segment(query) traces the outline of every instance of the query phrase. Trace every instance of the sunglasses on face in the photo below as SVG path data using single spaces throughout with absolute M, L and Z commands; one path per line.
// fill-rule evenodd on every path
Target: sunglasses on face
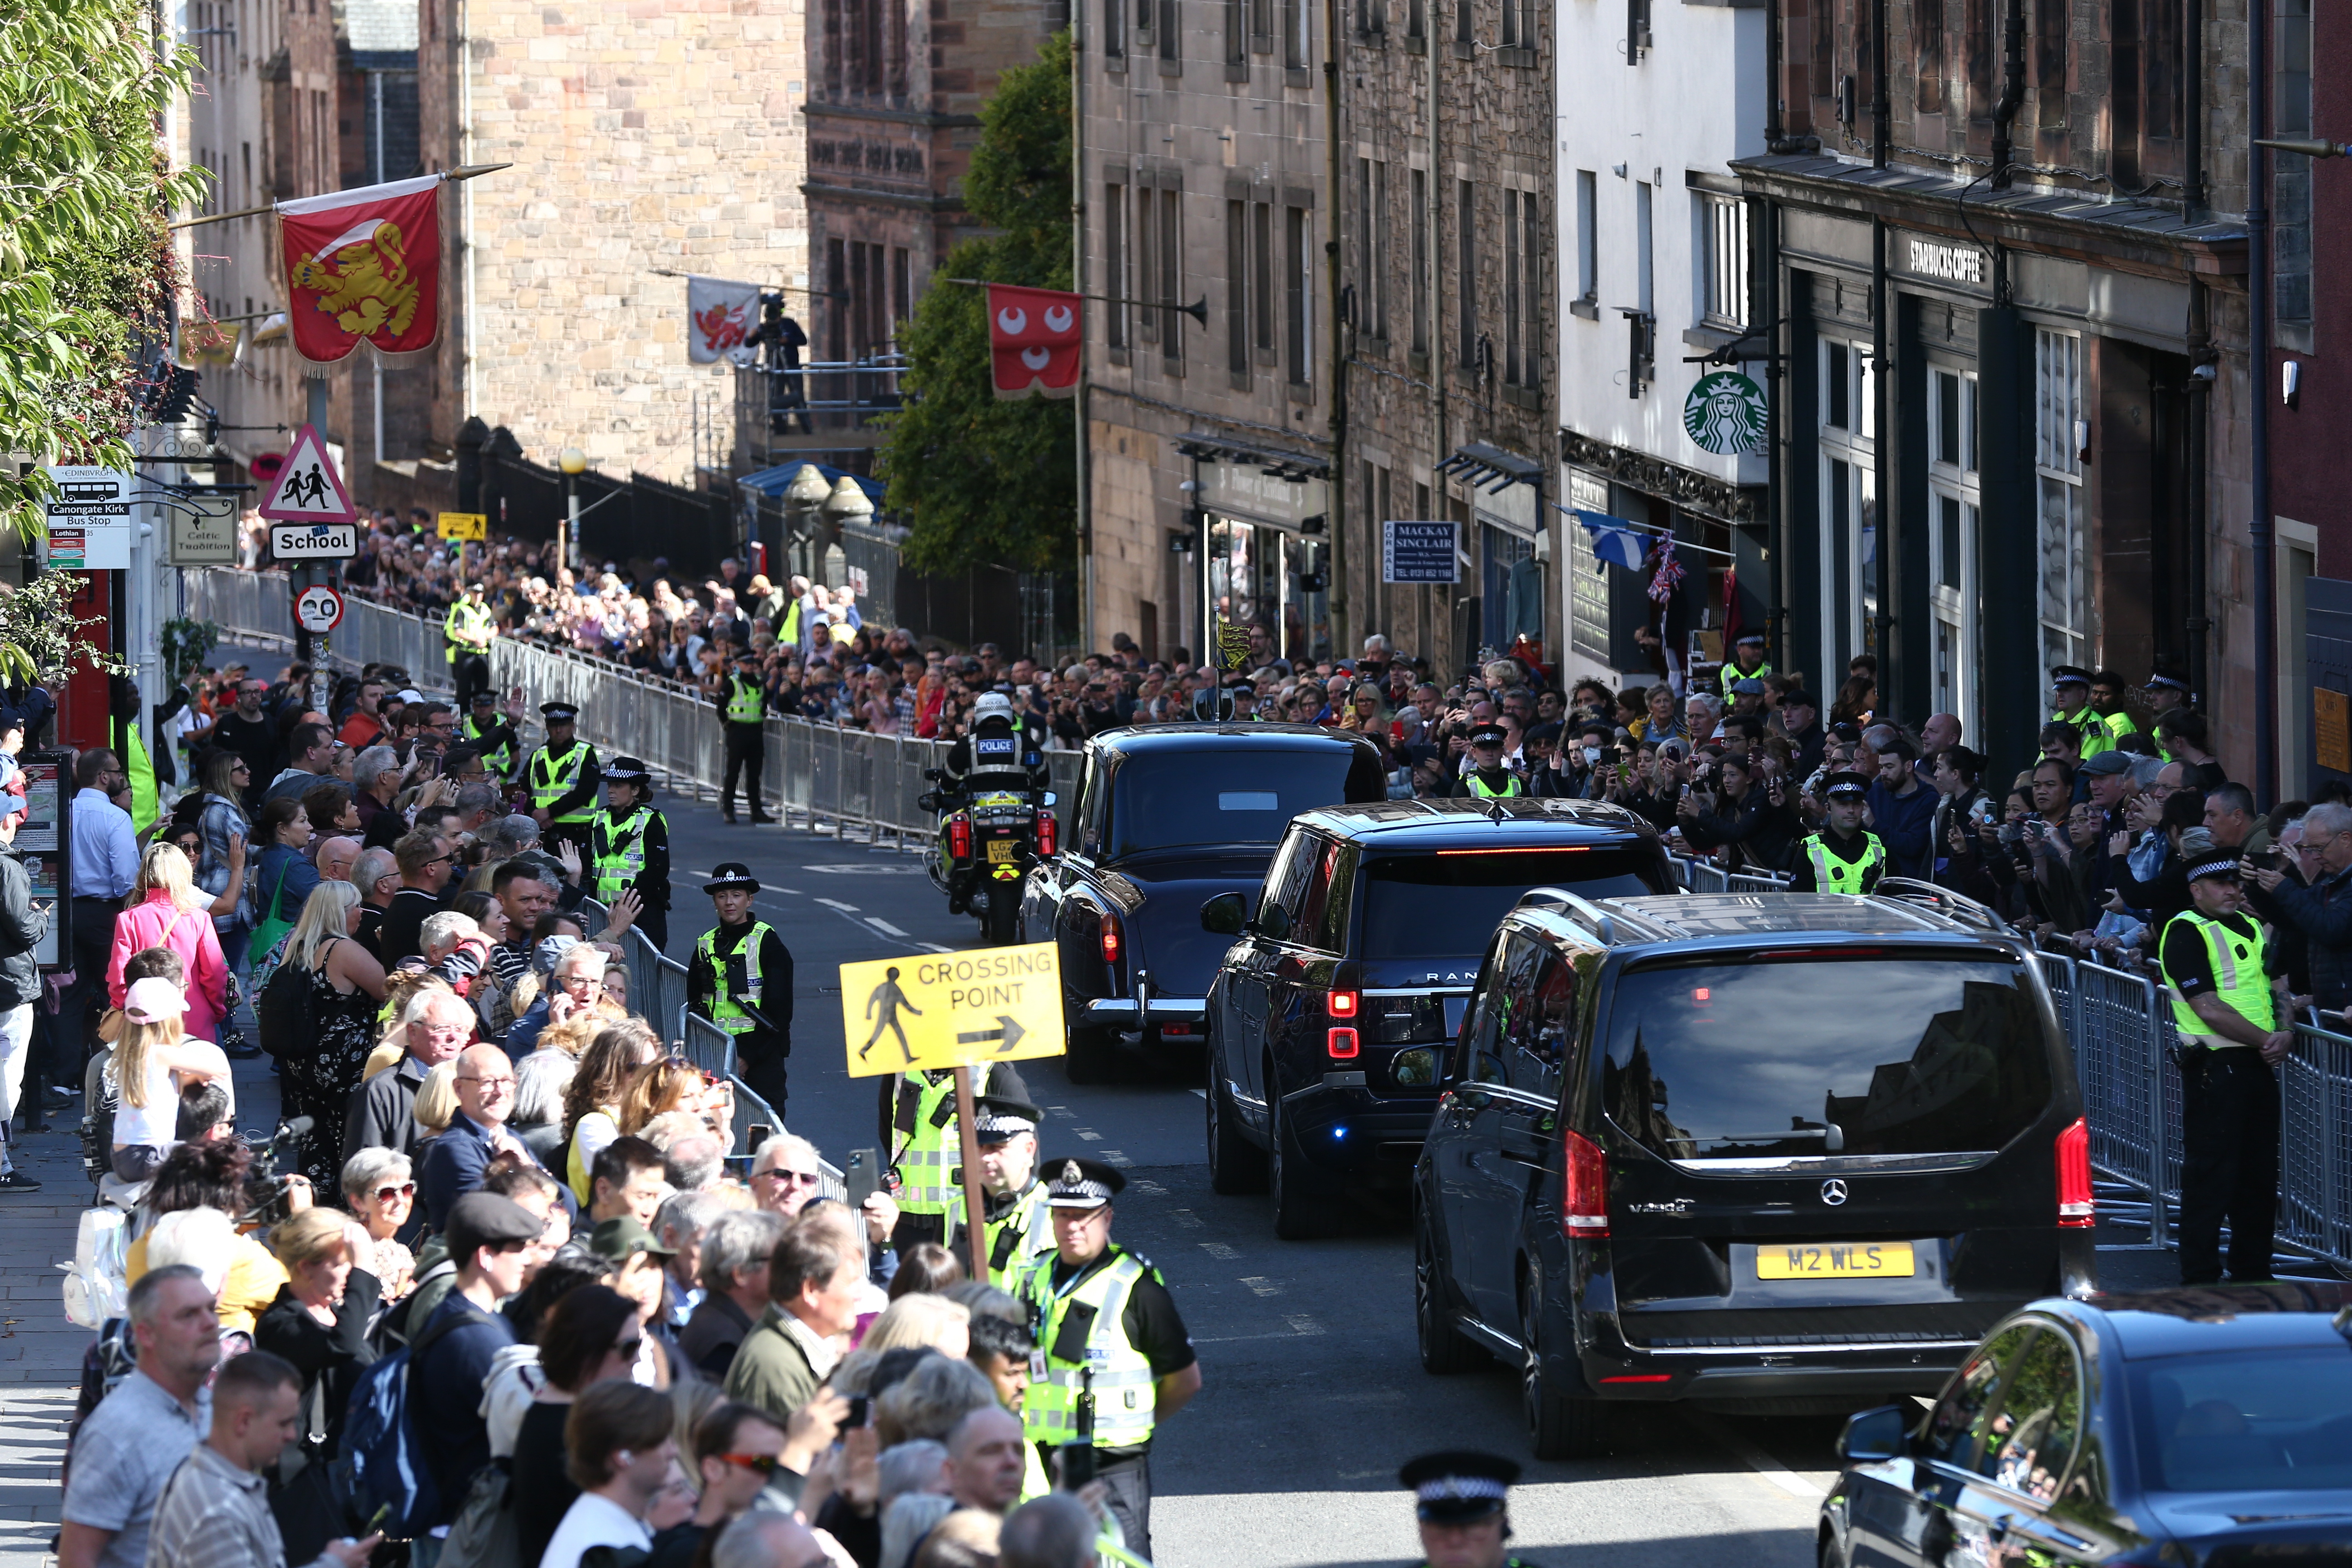
M 728 1453 L 716 1456 L 724 1462 L 752 1471 L 763 1477 L 772 1477 L 780 1465 L 779 1456 L 737 1453 Z
M 373 1194 L 374 1200 L 379 1203 L 388 1203 L 398 1197 L 413 1197 L 416 1190 L 416 1184 L 412 1181 L 395 1185 L 389 1185 L 376 1189 Z
M 814 1185 L 820 1181 L 818 1173 L 795 1171 L 782 1168 L 772 1168 L 757 1173 L 754 1179 L 763 1179 L 797 1185 Z

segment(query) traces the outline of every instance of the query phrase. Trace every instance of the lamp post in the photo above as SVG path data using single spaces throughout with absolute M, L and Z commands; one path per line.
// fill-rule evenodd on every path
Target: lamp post
M 567 516 L 564 536 L 559 542 L 559 572 L 572 564 L 578 555 L 580 509 L 576 479 L 586 469 L 587 462 L 585 453 L 577 447 L 566 447 L 558 455 L 558 466 L 565 477 Z

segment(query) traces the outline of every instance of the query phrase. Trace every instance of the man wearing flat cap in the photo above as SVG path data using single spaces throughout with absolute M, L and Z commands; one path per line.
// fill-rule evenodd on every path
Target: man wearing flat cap
M 592 851 L 589 840 L 602 774 L 595 751 L 577 738 L 578 707 L 566 702 L 549 701 L 541 708 L 548 739 L 528 758 L 524 774 L 531 797 L 531 816 L 540 826 L 548 847 L 569 841 L 586 861 Z
M 1503 755 L 1508 734 L 1501 725 L 1484 721 L 1472 729 L 1467 738 L 1469 750 L 1468 765 L 1452 790 L 1455 798 L 1488 799 L 1518 797 L 1528 795 L 1526 782 L 1506 765 Z
M 1399 1471 L 1400 1483 L 1413 1492 L 1423 1552 L 1423 1568 L 1535 1568 L 1507 1551 L 1509 1530 L 1507 1492 L 1520 1474 L 1520 1466 L 1505 1458 L 1475 1451 L 1457 1450 L 1425 1454 L 1408 1462 Z
M 702 887 L 712 899 L 719 923 L 698 940 L 689 971 L 688 1006 L 734 1037 L 740 1078 L 782 1118 L 789 1091 L 786 1067 L 790 1050 L 793 992 L 793 957 L 776 931 L 754 914 L 753 900 L 761 884 L 743 862 L 721 862 Z
M 2262 924 L 2246 911 L 2236 853 L 2222 850 L 2186 867 L 2192 906 L 2166 923 L 2158 953 L 2179 1037 L 2178 1058 L 2182 1076 L 2184 1161 L 2179 1223 L 2180 1273 L 2185 1285 L 2211 1284 L 2223 1279 L 2221 1231 L 2226 1216 L 2231 1231 L 2227 1273 L 2233 1283 L 2270 1279 L 2280 1158 L 2281 1101 L 2275 1068 L 2294 1045 L 2293 1028 L 2282 1026 L 2271 978 L 2265 972 L 2265 937 Z
M 1117 1168 L 1085 1157 L 1046 1160 L 1046 1200 L 1055 1250 L 1035 1261 L 1013 1292 L 1030 1305 L 1038 1350 L 1023 1405 L 1025 1436 L 1045 1455 L 1076 1443 L 1092 1446 L 1097 1478 L 1108 1488 L 1108 1506 L 1120 1524 L 1128 1549 L 1150 1561 L 1150 1443 L 1155 1429 L 1197 1394 L 1202 1384 L 1197 1358 L 1164 1279 L 1150 1260 L 1114 1244 L 1110 1237 L 1113 1201 L 1126 1183 Z
M 1874 890 L 1885 866 L 1886 851 L 1881 840 L 1862 825 L 1871 781 L 1858 772 L 1843 771 L 1831 774 L 1824 784 L 1827 819 L 1823 828 L 1803 839 L 1790 890 L 1864 895 Z
M 592 822 L 588 862 L 591 894 L 609 909 L 623 891 L 635 891 L 642 906 L 634 922 L 660 951 L 667 948 L 667 919 L 670 902 L 670 857 L 666 816 L 652 805 L 653 785 L 649 769 L 638 758 L 624 756 L 614 758 L 602 772 L 607 797 L 605 810 Z
M 1046 1184 L 1037 1179 L 1036 1130 L 1043 1117 L 1038 1108 L 1000 1082 L 999 1091 L 975 1097 L 975 1133 L 984 1186 L 983 1237 L 991 1283 L 1010 1292 L 1040 1258 L 1055 1250 L 1054 1230 L 1048 1215 Z

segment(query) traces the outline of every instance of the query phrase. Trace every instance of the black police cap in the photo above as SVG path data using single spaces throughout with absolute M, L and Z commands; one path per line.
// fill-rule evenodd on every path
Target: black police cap
M 1505 1509 L 1508 1488 L 1517 1480 L 1522 1467 L 1507 1458 L 1475 1450 L 1444 1450 L 1419 1456 L 1401 1468 L 1398 1480 L 1415 1494 L 1417 1517 L 1427 1523 L 1465 1523 L 1493 1516 Z

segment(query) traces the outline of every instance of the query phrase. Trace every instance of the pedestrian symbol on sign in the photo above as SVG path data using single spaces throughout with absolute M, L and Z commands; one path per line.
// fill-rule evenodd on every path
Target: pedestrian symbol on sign
M 307 425 L 299 428 L 261 513 L 267 520 L 287 522 L 351 522 L 357 515 L 326 447 L 314 428 Z

